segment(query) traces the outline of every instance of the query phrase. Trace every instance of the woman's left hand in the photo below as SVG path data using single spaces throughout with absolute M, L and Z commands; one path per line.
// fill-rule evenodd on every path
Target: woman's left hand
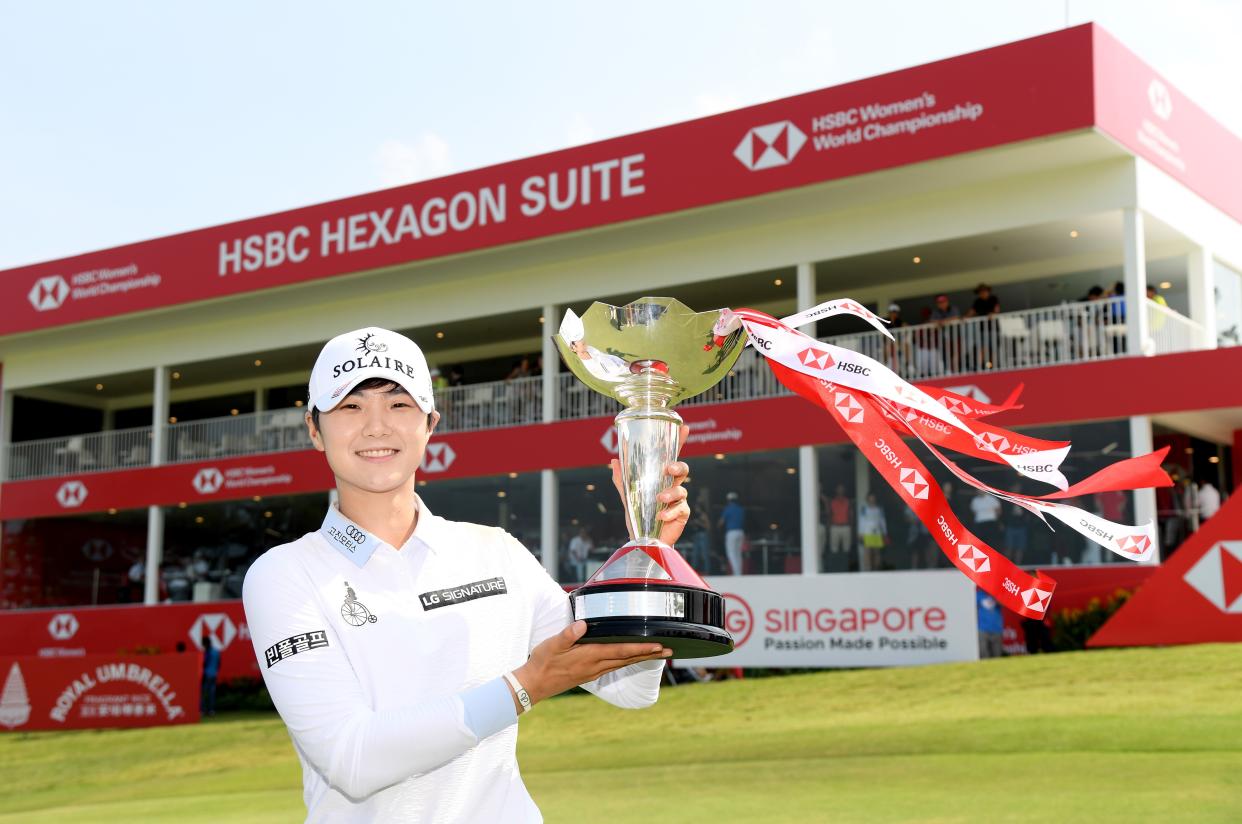
M 683 485 L 689 476 L 689 467 L 685 462 L 676 461 L 667 465 L 666 472 L 672 479 L 672 485 L 660 492 L 656 499 L 666 505 L 657 516 L 662 522 L 658 540 L 669 546 L 674 546 L 684 530 L 690 518 L 690 508 L 688 504 L 688 493 Z M 620 463 L 615 457 L 610 463 L 614 485 L 625 506 L 625 497 L 622 487 Z M 680 430 L 678 453 L 685 441 L 689 431 L 689 427 L 683 424 Z

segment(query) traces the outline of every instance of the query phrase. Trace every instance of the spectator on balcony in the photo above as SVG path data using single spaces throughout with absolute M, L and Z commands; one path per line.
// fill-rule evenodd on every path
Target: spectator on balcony
M 912 363 L 912 355 L 909 340 L 899 336 L 896 342 L 886 342 L 886 352 L 890 368 L 900 373 Z M 893 331 L 908 326 L 902 317 L 900 304 L 893 302 L 888 305 L 887 310 L 888 330 Z
M 432 384 L 433 388 L 437 393 L 449 386 L 448 380 L 437 366 L 430 369 L 430 376 L 432 380 Z
M 999 300 L 988 283 L 979 283 L 975 290 L 975 299 L 966 313 L 965 318 L 985 318 L 975 329 L 978 342 L 974 356 L 976 360 L 975 368 L 980 369 L 992 368 L 991 342 L 995 336 L 995 321 L 991 319 L 1001 311 Z
M 514 361 L 512 368 L 510 372 L 505 379 L 506 382 L 510 382 L 516 379 L 530 377 L 532 373 L 531 369 L 530 358 L 526 355 L 522 355 L 518 360 Z
M 943 359 L 952 373 L 960 370 L 960 348 L 956 333 L 961 330 L 950 328 L 958 325 L 961 320 L 961 314 L 958 308 L 950 302 L 949 297 L 945 294 L 940 294 L 935 297 L 935 305 L 931 312 L 930 318 L 936 328 L 939 339 L 939 348 Z
M 448 386 L 452 387 L 461 386 L 465 384 L 464 368 L 459 365 L 455 365 L 448 368 Z
M 1160 310 L 1153 310 L 1148 312 L 1150 323 L 1150 331 L 1154 333 L 1162 329 L 1166 322 L 1166 317 L 1164 312 Z M 1146 288 L 1146 295 L 1148 300 L 1167 310 L 1168 306 L 1166 299 L 1162 296 L 1154 285 L 1149 284 Z

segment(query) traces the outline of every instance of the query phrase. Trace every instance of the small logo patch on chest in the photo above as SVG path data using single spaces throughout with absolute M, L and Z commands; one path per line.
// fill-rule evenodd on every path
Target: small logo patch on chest
M 503 577 L 495 577 L 466 584 L 428 592 L 420 594 L 419 598 L 424 610 L 429 610 L 496 595 L 502 595 L 507 593 L 507 586 Z

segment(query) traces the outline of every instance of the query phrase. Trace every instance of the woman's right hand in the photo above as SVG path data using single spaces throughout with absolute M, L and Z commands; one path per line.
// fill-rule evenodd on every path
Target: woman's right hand
M 609 672 L 644 661 L 670 658 L 673 652 L 656 643 L 576 643 L 587 629 L 584 621 L 575 621 L 559 633 L 547 639 L 534 648 L 526 664 L 513 672 L 534 703 L 561 693 L 575 686 L 589 682 Z

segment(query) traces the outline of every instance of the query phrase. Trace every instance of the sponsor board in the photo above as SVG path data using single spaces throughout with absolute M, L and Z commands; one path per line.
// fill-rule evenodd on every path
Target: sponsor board
M 71 659 L 78 660 L 96 655 L 155 650 L 160 653 L 174 653 L 179 642 L 185 645 L 184 656 L 195 661 L 200 671 L 202 662 L 202 639 L 206 634 L 221 653 L 219 676 L 221 681 L 242 677 L 259 677 L 259 670 L 240 600 L 203 603 L 143 605 L 0 611 L 0 656 L 21 656 L 47 660 Z
M 202 658 L 196 654 L 168 654 L 131 656 L 98 654 L 66 659 L 0 655 L 0 731 L 54 730 L 117 727 L 140 727 L 198 722 Z
M 975 587 L 955 570 L 922 571 L 856 574 L 741 576 L 715 578 L 709 583 L 726 597 L 726 627 L 735 638 L 734 652 L 716 658 L 677 661 L 684 666 L 800 668 L 902 666 L 978 659 L 978 644 Z

